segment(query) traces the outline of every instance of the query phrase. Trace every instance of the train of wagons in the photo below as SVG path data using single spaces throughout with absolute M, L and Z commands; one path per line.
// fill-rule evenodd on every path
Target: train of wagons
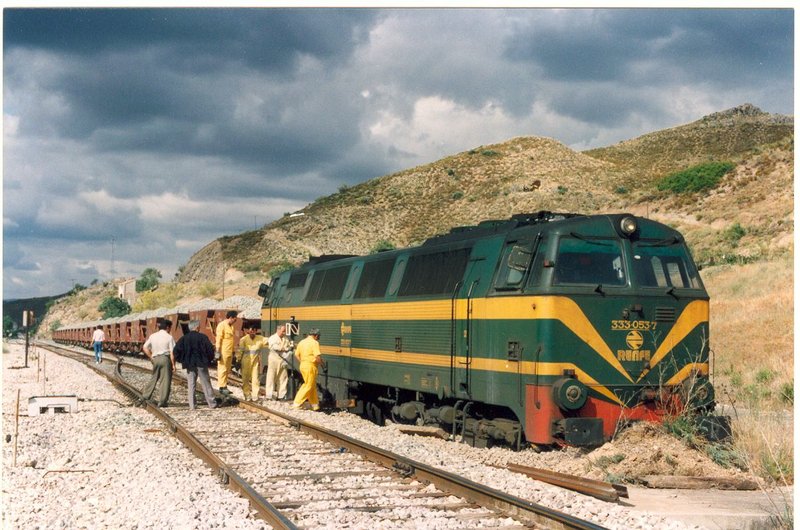
M 225 319 L 227 311 L 239 309 L 232 307 L 225 309 L 214 308 L 178 309 L 166 309 L 70 325 L 62 326 L 53 331 L 53 340 L 58 343 L 91 349 L 93 332 L 99 326 L 103 331 L 106 339 L 103 343 L 103 351 L 116 354 L 137 356 L 142 355 L 142 347 L 149 336 L 158 331 L 158 323 L 165 319 L 172 323 L 170 333 L 176 341 L 188 331 L 188 325 L 191 320 L 197 320 L 199 324 L 198 331 L 203 332 L 214 344 L 216 326 Z M 252 325 L 261 326 L 260 319 L 246 318 L 238 318 L 233 326 L 236 340 L 243 336 L 243 329 Z
M 681 233 L 663 224 L 628 214 L 590 215 L 538 212 L 453 229 L 418 246 L 362 256 L 322 256 L 274 277 L 260 287 L 262 331 L 270 334 L 278 324 L 286 324 L 291 338 L 298 340 L 313 327 L 321 331 L 320 346 L 325 362 L 317 381 L 324 404 L 350 409 L 380 424 L 386 420 L 422 425 L 438 425 L 472 445 L 485 447 L 498 443 L 519 447 L 526 444 L 593 446 L 610 439 L 621 425 L 640 420 L 660 421 L 683 414 L 697 419 L 699 428 L 713 439 L 725 438 L 729 431 L 727 418 L 714 415 L 714 390 L 709 378 L 709 297 Z

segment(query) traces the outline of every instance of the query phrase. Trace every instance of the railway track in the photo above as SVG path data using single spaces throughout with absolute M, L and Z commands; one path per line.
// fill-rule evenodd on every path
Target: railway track
M 163 421 L 169 430 L 218 473 L 219 479 L 246 498 L 263 519 L 276 528 L 541 528 L 600 529 L 598 525 L 493 489 L 274 410 L 247 402 L 229 401 L 230 405 L 211 410 L 201 406 L 193 412 L 187 409 L 186 386 L 178 379 L 172 390 L 168 407 L 162 409 L 146 401 L 146 407 Z M 80 360 L 112 381 L 134 400 L 141 397 L 139 391 L 149 379 L 149 369 L 124 362 L 93 364 L 91 355 L 40 342 L 40 347 Z

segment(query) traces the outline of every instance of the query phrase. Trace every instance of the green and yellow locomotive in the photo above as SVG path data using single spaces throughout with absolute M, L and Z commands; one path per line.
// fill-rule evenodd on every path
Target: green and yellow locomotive
M 711 412 L 715 398 L 709 379 L 709 298 L 681 234 L 664 224 L 626 214 L 585 215 L 542 212 L 456 229 L 416 247 L 363 256 L 323 256 L 273 278 L 270 286 L 262 285 L 262 326 L 270 333 L 278 323 L 298 322 L 305 331 L 313 327 L 321 329 L 320 347 L 327 363 L 318 380 L 327 402 L 352 408 L 378 422 L 390 416 L 396 421 L 440 425 L 475 445 L 486 446 L 498 441 L 518 446 L 522 443 L 596 445 L 610 438 L 621 423 L 637 420 L 658 420 L 684 411 Z

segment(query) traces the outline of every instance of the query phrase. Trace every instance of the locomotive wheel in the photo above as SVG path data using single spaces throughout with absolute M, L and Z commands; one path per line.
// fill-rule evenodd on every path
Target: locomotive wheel
M 366 415 L 368 419 L 377 425 L 382 426 L 385 424 L 385 418 L 384 414 L 382 410 L 376 403 L 372 402 L 366 402 L 365 407 Z

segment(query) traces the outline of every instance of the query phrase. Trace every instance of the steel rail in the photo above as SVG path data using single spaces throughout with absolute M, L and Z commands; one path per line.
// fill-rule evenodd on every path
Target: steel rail
M 618 502 L 621 497 L 628 498 L 627 488 L 625 486 L 617 485 L 602 481 L 561 473 L 544 469 L 530 467 L 517 464 L 510 463 L 505 466 L 508 470 L 526 475 L 537 480 L 568 489 L 606 501 L 611 502 Z
M 144 402 L 146 409 L 166 424 L 171 432 L 198 457 L 218 472 L 221 482 L 247 499 L 251 507 L 256 510 L 260 517 L 270 524 L 273 528 L 289 530 L 294 530 L 298 528 L 288 518 L 251 487 L 248 482 L 239 475 L 190 432 L 178 423 L 167 413 L 152 403 L 145 400 Z M 120 357 L 115 366 L 116 384 L 120 387 L 125 388 L 127 393 L 132 393 L 142 399 L 141 394 L 132 386 L 125 381 L 121 371 L 123 361 Z
M 604 530 L 605 527 L 489 487 L 451 473 L 391 452 L 315 424 L 251 402 L 241 401 L 238 407 L 258 413 L 280 423 L 289 425 L 313 437 L 362 456 L 368 460 L 406 476 L 430 483 L 441 490 L 485 507 L 494 509 L 536 527 L 557 530 Z M 294 529 L 298 528 L 273 506 L 203 444 L 177 423 L 165 412 L 152 403 L 145 402 L 148 410 L 161 419 L 180 440 L 211 467 L 218 471 L 223 482 L 227 481 L 228 486 L 243 495 L 263 518 L 276 528 Z M 120 358 L 115 365 L 116 378 L 111 380 L 127 394 L 141 398 L 141 394 L 124 380 L 120 370 L 124 360 Z
M 110 377 L 106 372 L 90 363 L 85 364 L 106 378 L 126 395 L 134 399 L 142 400 L 146 409 L 166 424 L 171 433 L 175 436 L 199 458 L 218 473 L 221 482 L 248 500 L 251 507 L 258 513 L 260 517 L 276 529 L 289 530 L 297 530 L 298 527 L 268 501 L 251 487 L 248 483 L 193 435 L 174 420 L 164 411 L 148 401 L 142 399 L 141 393 L 134 387 L 126 382 L 121 372 L 121 367 L 124 361 L 119 357 L 114 368 L 114 377 Z M 41 346 L 52 350 L 60 350 L 72 355 L 82 355 L 78 353 L 56 346 L 41 344 Z M 129 365 L 134 368 L 140 368 L 133 365 Z
M 482 506 L 495 509 L 538 527 L 552 529 L 600 530 L 606 528 L 596 524 L 489 487 L 451 473 L 402 456 L 320 426 L 253 403 L 240 402 L 239 406 L 262 414 L 282 423 L 288 423 L 300 431 L 364 457 L 371 461 L 410 477 L 431 483 L 438 488 L 453 495 L 461 497 Z

